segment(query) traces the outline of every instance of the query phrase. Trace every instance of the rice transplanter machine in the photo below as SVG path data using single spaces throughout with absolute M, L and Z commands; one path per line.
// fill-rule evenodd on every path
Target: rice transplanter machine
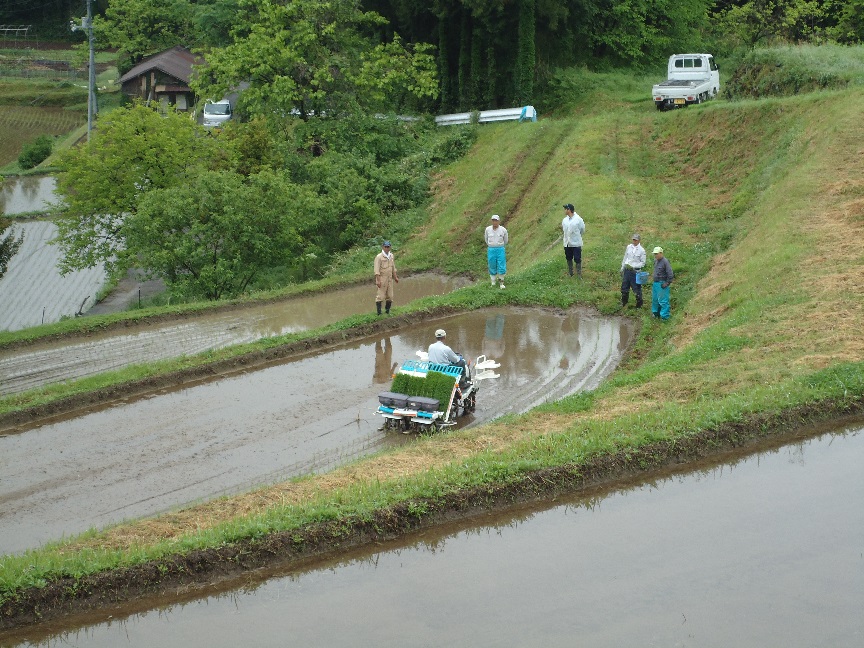
M 376 412 L 384 417 L 384 427 L 397 429 L 406 434 L 412 431 L 435 431 L 441 428 L 455 425 L 457 417 L 474 411 L 480 381 L 500 377 L 494 370 L 501 364 L 482 355 L 473 363 L 467 362 L 464 374 L 460 366 L 428 362 L 428 353 L 417 350 L 418 360 L 406 360 L 394 376 L 394 385 L 399 374 L 426 380 L 434 371 L 439 382 L 449 388 L 449 399 L 418 396 L 392 391 L 378 393 L 379 405 Z

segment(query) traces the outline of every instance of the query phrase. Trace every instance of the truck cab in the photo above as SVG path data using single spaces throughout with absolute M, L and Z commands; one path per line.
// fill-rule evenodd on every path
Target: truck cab
M 209 101 L 205 103 L 203 111 L 203 119 L 202 123 L 205 128 L 219 127 L 223 125 L 233 117 L 233 109 L 231 103 L 227 98 L 216 102 Z
M 711 83 L 710 93 L 712 97 L 718 93 L 720 84 L 719 75 L 719 69 L 712 54 L 673 54 L 668 61 L 667 80 L 680 79 L 709 79 Z

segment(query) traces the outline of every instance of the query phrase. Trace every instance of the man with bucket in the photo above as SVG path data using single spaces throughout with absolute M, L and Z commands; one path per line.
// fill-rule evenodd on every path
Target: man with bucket
M 657 246 L 653 250 L 654 260 L 652 294 L 652 314 L 655 318 L 659 318 L 664 321 L 668 320 L 670 316 L 670 285 L 674 277 L 671 265 L 664 255 L 662 247 Z
M 632 237 L 632 243 L 626 247 L 621 266 L 621 274 L 622 278 L 621 291 L 622 308 L 627 306 L 630 290 L 636 295 L 636 308 L 641 308 L 643 304 L 642 284 L 647 281 L 637 281 L 637 275 L 642 272 L 646 262 L 646 251 L 641 245 L 641 236 L 635 232 Z M 647 273 L 642 273 L 638 278 L 647 280 Z

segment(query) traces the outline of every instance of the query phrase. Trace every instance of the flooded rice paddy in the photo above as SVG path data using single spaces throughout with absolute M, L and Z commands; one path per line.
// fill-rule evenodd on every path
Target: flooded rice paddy
M 39 212 L 46 212 L 50 210 L 52 202 L 58 200 L 55 194 L 56 182 L 53 176 L 23 176 L 18 178 L 0 179 L 0 215 L 11 216 Z
M 407 539 L 342 556 L 309 569 L 257 571 L 227 588 L 197 599 L 191 594 L 153 599 L 0 637 L 0 646 L 80 647 L 297 646 L 580 646 L 818 647 L 849 648 L 864 645 L 864 477 L 864 429 L 860 422 L 782 447 L 703 465 L 691 472 L 668 472 L 646 482 L 501 513 L 491 513 L 473 521 L 428 530 Z
M 10 261 L 6 273 L 0 281 L 0 330 L 14 331 L 46 323 L 52 323 L 86 310 L 94 304 L 98 292 L 107 279 L 102 265 L 90 269 L 72 272 L 62 277 L 56 266 L 62 255 L 58 246 L 48 244 L 57 234 L 56 224 L 48 221 L 21 221 L 14 223 L 12 229 L 18 234 L 23 234 L 23 244 Z M 4 381 L 0 375 L 0 385 Z
M 375 285 L 363 285 L 276 302 L 267 303 L 196 316 L 187 320 L 140 325 L 131 330 L 125 329 L 96 334 L 93 338 L 75 342 L 67 340 L 37 342 L 24 348 L 0 350 L 0 395 L 14 394 L 48 384 L 80 378 L 144 362 L 150 362 L 203 352 L 270 336 L 283 335 L 328 325 L 355 314 L 374 311 Z M 422 274 L 403 278 L 397 286 L 395 307 L 422 297 L 445 294 L 470 283 L 467 279 L 429 274 Z
M 615 368 L 631 342 L 636 326 L 624 318 L 605 318 L 582 310 L 563 313 L 531 309 L 507 308 L 473 312 L 406 328 L 393 335 L 372 337 L 296 359 L 158 394 L 0 437 L 0 545 L 5 553 L 18 552 L 61 537 L 128 519 L 151 515 L 185 504 L 328 468 L 360 456 L 410 441 L 405 435 L 380 430 L 381 418 L 375 414 L 378 392 L 389 390 L 393 369 L 433 342 L 434 329 L 444 326 L 450 346 L 472 358 L 482 354 L 500 360 L 499 378 L 482 382 L 476 412 L 460 420 L 463 425 L 486 421 L 506 413 L 521 412 L 572 393 L 597 387 Z

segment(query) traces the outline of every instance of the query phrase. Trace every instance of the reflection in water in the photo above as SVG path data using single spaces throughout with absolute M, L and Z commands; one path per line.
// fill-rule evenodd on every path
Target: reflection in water
M 57 199 L 54 192 L 56 185 L 55 179 L 50 176 L 24 176 L 15 178 L 10 178 L 0 182 L 0 215 L 11 215 L 38 212 L 44 212 L 50 210 L 50 203 Z
M 506 346 L 504 340 L 504 335 L 505 315 L 502 313 L 495 313 L 487 316 L 483 341 L 481 346 L 482 354 L 487 356 L 487 358 L 496 360 L 504 356 Z
M 0 548 L 17 552 L 55 538 L 127 519 L 150 515 L 182 504 L 322 470 L 410 440 L 410 436 L 381 431 L 381 418 L 375 414 L 378 393 L 389 389 L 383 373 L 427 346 L 435 329 L 444 326 L 460 350 L 473 356 L 482 348 L 489 316 L 507 316 L 502 338 L 506 344 L 498 379 L 482 381 L 474 415 L 458 419 L 460 425 L 477 424 L 511 412 L 523 412 L 539 403 L 598 386 L 619 362 L 619 337 L 633 338 L 633 324 L 621 319 L 605 318 L 576 310 L 566 314 L 520 308 L 473 312 L 406 328 L 386 339 L 376 336 L 259 369 L 153 395 L 0 438 Z M 578 345 L 567 339 L 574 326 L 562 327 L 562 321 L 579 318 Z M 560 358 L 567 357 L 568 370 L 559 369 Z
M 375 346 L 375 365 L 373 382 L 377 384 L 385 384 L 389 385 L 398 365 L 392 360 L 393 354 L 391 339 L 389 336 L 377 342 Z
M 864 634 L 864 561 L 861 540 L 864 535 L 864 481 L 859 470 L 864 460 L 864 428 L 840 432 L 688 473 L 670 473 L 626 490 L 593 492 L 584 497 L 490 515 L 482 520 L 427 529 L 410 539 L 344 555 L 306 571 L 247 574 L 240 589 L 200 599 L 151 601 L 152 611 L 142 613 L 137 605 L 112 611 L 114 619 L 100 625 L 43 627 L 18 635 L 12 645 L 74 645 L 83 648 L 157 646 L 168 648 L 191 645 L 226 646 L 404 646 L 711 646 L 858 647 Z

